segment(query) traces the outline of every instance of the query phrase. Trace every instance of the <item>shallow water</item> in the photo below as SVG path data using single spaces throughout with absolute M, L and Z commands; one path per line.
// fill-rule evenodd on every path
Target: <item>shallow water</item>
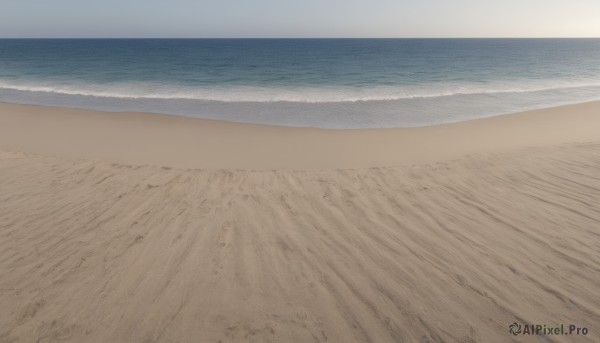
M 196 39 L 98 39 L 92 40 L 0 40 L 0 101 L 96 109 L 112 111 L 144 111 L 256 123 L 329 128 L 410 127 L 459 121 L 531 109 L 600 99 L 600 39 Z

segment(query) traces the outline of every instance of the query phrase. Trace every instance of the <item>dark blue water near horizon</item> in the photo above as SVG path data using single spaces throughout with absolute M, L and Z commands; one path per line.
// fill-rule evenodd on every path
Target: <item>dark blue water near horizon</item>
M 430 125 L 471 119 L 531 109 L 600 99 L 600 39 L 0 39 L 0 101 L 119 111 L 146 111 L 206 118 L 269 124 L 333 128 L 406 127 Z

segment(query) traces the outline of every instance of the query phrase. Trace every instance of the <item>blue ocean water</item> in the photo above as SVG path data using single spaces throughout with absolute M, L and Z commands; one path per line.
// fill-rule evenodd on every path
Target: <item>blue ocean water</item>
M 113 39 L 27 40 L 0 40 L 0 101 L 119 111 L 145 111 L 205 118 L 280 125 L 337 128 L 411 127 L 459 121 L 531 109 L 600 99 L 600 39 Z

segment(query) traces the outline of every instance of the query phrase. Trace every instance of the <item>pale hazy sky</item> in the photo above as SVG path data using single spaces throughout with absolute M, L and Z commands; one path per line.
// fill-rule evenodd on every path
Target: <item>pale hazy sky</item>
M 600 37 L 600 0 L 292 0 L 77 0 L 0 0 L 0 37 L 265 37 Z

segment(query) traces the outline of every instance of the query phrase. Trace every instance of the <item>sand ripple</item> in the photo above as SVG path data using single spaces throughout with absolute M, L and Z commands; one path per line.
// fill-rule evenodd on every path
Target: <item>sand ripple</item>
M 600 330 L 600 143 L 524 150 L 520 152 L 476 155 L 449 162 L 400 168 L 322 171 L 209 171 L 130 166 L 6 152 L 0 153 L 0 342 L 240 342 L 511 342 L 507 326 L 515 320 L 533 323 L 573 323 L 590 328 L 590 335 L 576 341 L 597 341 Z M 546 341 L 561 341 L 562 337 L 546 337 Z

